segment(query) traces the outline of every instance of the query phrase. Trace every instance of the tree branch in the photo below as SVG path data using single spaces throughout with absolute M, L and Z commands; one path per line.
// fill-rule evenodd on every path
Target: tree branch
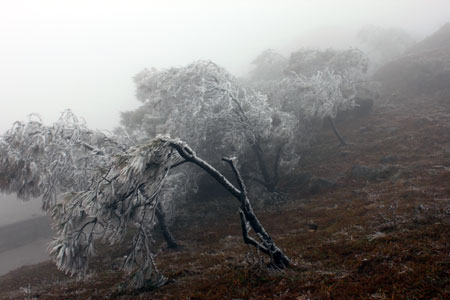
M 247 197 L 247 193 L 245 185 L 241 176 L 238 170 L 237 169 L 235 162 L 236 158 L 235 157 L 231 158 L 227 158 L 223 157 L 222 160 L 230 164 L 233 172 L 237 180 L 239 187 L 241 191 L 241 197 Z
M 240 208 L 239 213 L 241 222 L 242 234 L 244 242 L 244 243 L 249 244 L 254 246 L 258 249 L 262 251 L 264 253 L 270 256 L 270 251 L 265 247 L 249 236 L 248 233 L 245 216 L 243 211 Z
M 183 160 L 183 161 L 176 163 L 170 166 L 170 170 L 171 169 L 175 168 L 187 162 L 187 160 Z
M 333 130 L 333 131 L 340 142 L 342 146 L 346 146 L 347 144 L 337 129 L 333 120 L 331 117 L 327 117 L 328 120 Z
M 178 140 L 170 140 L 169 142 L 170 146 L 176 149 L 180 155 L 182 157 L 186 160 L 193 163 L 204 170 L 223 186 L 234 196 L 240 200 L 241 195 L 241 191 L 234 186 L 231 182 L 212 166 L 210 164 L 196 156 L 194 151 L 186 144 Z

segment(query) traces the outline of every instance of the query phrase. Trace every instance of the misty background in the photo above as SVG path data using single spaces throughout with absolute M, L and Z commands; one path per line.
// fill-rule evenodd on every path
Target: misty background
M 162 68 L 185 65 L 199 59 L 209 59 L 224 67 L 236 76 L 244 76 L 250 69 L 250 62 L 265 49 L 271 48 L 285 55 L 302 47 L 339 48 L 359 47 L 355 34 L 364 26 L 370 24 L 385 28 L 396 27 L 403 29 L 418 40 L 433 32 L 450 20 L 450 4 L 449 0 L 345 1 L 230 1 L 60 1 L 45 0 L 35 1 L 16 1 L 0 0 L 0 132 L 6 132 L 16 120 L 25 120 L 30 113 L 38 113 L 45 123 L 53 123 L 64 109 L 71 108 L 76 115 L 84 117 L 89 127 L 109 131 L 119 124 L 121 111 L 131 110 L 139 105 L 135 97 L 135 90 L 132 77 L 144 68 Z M 0 194 L 0 226 L 42 216 L 40 201 L 19 202 L 15 197 Z
M 450 4 L 447 0 L 347 1 L 195 1 L 57 1 L 51 0 L 29 1 L 2 1 L 0 8 L 0 97 L 2 106 L 0 122 L 0 131 L 5 132 L 15 120 L 25 120 L 28 113 L 39 113 L 46 122 L 53 122 L 65 108 L 71 108 L 77 116 L 83 116 L 91 127 L 101 129 L 111 129 L 119 123 L 119 111 L 134 109 L 138 103 L 135 99 L 132 77 L 143 68 L 181 66 L 199 59 L 211 59 L 237 76 L 245 74 L 251 61 L 263 50 L 272 48 L 285 55 L 302 47 L 331 47 L 346 48 L 356 45 L 355 34 L 363 25 L 372 24 L 382 27 L 399 27 L 420 38 L 436 30 L 450 19 Z

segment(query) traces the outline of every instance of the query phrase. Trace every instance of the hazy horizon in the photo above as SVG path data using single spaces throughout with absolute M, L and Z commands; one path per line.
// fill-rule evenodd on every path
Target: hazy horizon
M 0 120 L 0 132 L 7 130 L 15 120 L 25 120 L 30 113 L 39 113 L 47 123 L 54 122 L 63 109 L 70 108 L 79 116 L 85 118 L 89 126 L 98 129 L 111 129 L 119 124 L 119 111 L 130 110 L 140 105 L 134 96 L 133 76 L 143 68 L 181 66 L 199 59 L 210 59 L 223 66 L 236 75 L 244 75 L 253 57 L 269 47 L 286 54 L 299 47 L 348 47 L 353 45 L 352 35 L 363 25 L 372 24 L 384 27 L 401 27 L 419 38 L 428 35 L 450 20 L 450 3 L 441 0 L 421 1 L 228 1 L 55 1 L 45 0 L 41 1 L 4 1 L 0 7 L 0 39 L 2 43 L 0 50 L 0 68 L 2 114 Z

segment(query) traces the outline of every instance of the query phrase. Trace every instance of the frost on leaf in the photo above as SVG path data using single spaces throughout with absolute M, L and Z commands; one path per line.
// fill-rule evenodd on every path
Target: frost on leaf
M 59 268 L 71 274 L 77 274 L 85 272 L 88 266 L 88 258 L 93 252 L 93 243 L 95 239 L 100 239 L 111 245 L 117 244 L 123 240 L 130 227 L 135 227 L 130 250 L 123 263 L 123 269 L 131 275 L 129 283 L 131 287 L 142 287 L 144 283 L 156 274 L 152 251 L 152 229 L 155 223 L 155 210 L 159 202 L 162 188 L 171 166 L 179 162 L 180 158 L 177 152 L 169 146 L 170 139 L 165 136 L 160 136 L 146 143 L 131 148 L 126 152 L 116 156 L 98 175 L 98 180 L 91 188 L 84 191 L 66 193 L 61 201 L 52 209 L 52 216 L 57 234 L 56 238 L 51 245 L 50 251 Z
M 58 121 L 49 126 L 44 124 L 33 116 L 26 122 L 16 122 L 0 139 L 0 190 L 9 193 L 15 193 L 21 198 L 25 199 L 34 198 L 42 196 L 43 208 L 48 211 L 56 201 L 57 195 L 62 192 L 83 190 L 95 181 L 96 169 L 101 169 L 108 161 L 111 154 L 123 152 L 122 146 L 106 134 L 88 129 L 71 111 L 67 110 L 63 112 Z

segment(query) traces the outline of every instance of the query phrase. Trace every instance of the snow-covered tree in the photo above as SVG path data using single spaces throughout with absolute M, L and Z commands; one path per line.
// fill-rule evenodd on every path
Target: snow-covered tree
M 355 95 L 347 89 L 344 95 L 342 88 L 345 78 L 328 70 L 323 70 L 308 78 L 303 76 L 290 76 L 279 82 L 277 88 L 276 99 L 279 100 L 283 110 L 292 111 L 297 117 L 305 122 L 308 122 L 314 119 L 325 120 L 329 121 L 341 143 L 345 145 L 345 142 L 336 129 L 333 120 L 340 111 L 344 111 L 355 107 Z
M 318 72 L 326 69 L 336 74 L 343 76 L 361 79 L 367 71 L 369 64 L 369 60 L 366 54 L 358 49 L 338 50 L 330 48 L 325 50 L 311 49 L 302 49 L 292 53 L 291 54 L 288 65 L 285 71 L 288 74 L 293 72 L 298 75 L 302 75 L 306 77 L 312 77 Z
M 244 182 L 237 168 L 236 158 L 222 158 L 230 166 L 238 184 L 236 187 L 216 169 L 200 157 L 183 141 L 165 136 L 159 136 L 149 141 L 124 149 L 116 137 L 109 137 L 90 130 L 78 121 L 70 112 L 66 112 L 60 120 L 51 126 L 45 126 L 39 121 L 31 121 L 17 124 L 1 138 L 0 151 L 2 159 L 0 163 L 1 185 L 2 190 L 16 193 L 23 197 L 44 195 L 43 200 L 52 217 L 53 226 L 56 231 L 56 236 L 49 248 L 51 254 L 59 268 L 69 273 L 83 276 L 89 267 L 89 259 L 94 253 L 94 241 L 100 239 L 104 242 L 114 245 L 123 241 L 127 233 L 132 232 L 132 239 L 128 248 L 129 252 L 124 259 L 123 268 L 129 275 L 127 286 L 137 288 L 148 285 L 159 286 L 166 283 L 165 277 L 158 272 L 153 255 L 155 250 L 152 235 L 152 231 L 157 221 L 164 187 L 172 169 L 186 163 L 190 163 L 198 166 L 228 190 L 240 203 L 240 215 L 244 242 L 257 248 L 269 257 L 272 265 L 279 268 L 287 268 L 291 262 L 277 246 L 253 213 Z M 44 196 L 50 185 L 53 189 L 51 197 Z M 251 229 L 255 232 L 257 239 L 248 236 Z
M 62 193 L 86 190 L 98 181 L 98 170 L 104 170 L 109 165 L 116 155 L 124 153 L 134 142 L 125 136 L 110 134 L 88 128 L 85 123 L 69 110 L 65 110 L 61 115 L 58 121 L 49 126 L 44 125 L 38 115 L 31 115 L 27 122 L 16 122 L 0 139 L 0 191 L 7 193 L 15 193 L 22 199 L 36 198 L 41 197 L 43 210 L 47 211 L 51 210 L 57 201 L 57 196 Z M 172 211 L 166 209 L 167 201 L 161 201 L 157 211 L 158 224 L 169 247 L 176 248 L 177 245 L 170 232 L 165 221 L 165 214 Z M 168 184 L 180 186 L 179 179 L 175 176 L 171 176 L 167 180 Z M 169 190 L 164 197 L 170 196 Z M 164 186 L 164 191 L 168 188 Z
M 267 49 L 262 52 L 251 62 L 252 68 L 250 72 L 250 76 L 251 80 L 275 80 L 283 77 L 283 73 L 288 64 L 288 59 L 281 54 L 272 49 Z
M 97 180 L 94 170 L 104 168 L 114 154 L 120 153 L 126 149 L 125 145 L 101 132 L 88 129 L 71 111 L 63 112 L 59 120 L 50 126 L 45 126 L 37 115 L 31 115 L 27 122 L 15 122 L 11 129 L 6 132 L 0 139 L 0 190 L 9 193 L 17 193 L 19 197 L 25 199 L 42 196 L 43 208 L 46 210 L 54 205 L 58 194 L 69 190 L 74 191 L 83 190 Z
M 217 155 L 231 155 L 239 157 L 241 161 L 256 160 L 257 168 L 254 173 L 253 177 L 264 184 L 271 192 L 275 191 L 281 166 L 296 161 L 294 133 L 298 123 L 292 114 L 280 111 L 269 105 L 266 96 L 255 91 L 242 88 L 234 77 L 224 69 L 210 61 L 197 61 L 185 67 L 162 70 L 145 70 L 136 75 L 137 98 L 144 104 L 136 110 L 122 114 L 122 123 L 132 135 L 145 133 L 145 136 L 153 136 L 159 133 L 167 133 L 181 138 L 190 144 L 204 157 L 210 159 Z
M 355 99 L 365 91 L 369 85 L 365 77 L 369 62 L 367 56 L 357 49 L 352 49 L 343 51 L 328 49 L 323 51 L 317 50 L 304 49 L 291 54 L 288 66 L 285 71 L 285 78 L 276 82 L 272 82 L 268 84 L 267 92 L 270 96 L 270 101 L 275 105 L 280 106 L 282 111 L 294 112 L 299 121 L 307 122 L 313 118 L 328 119 L 342 144 L 346 144 L 336 129 L 333 120 L 339 112 L 353 108 L 355 104 Z
M 330 49 L 322 50 L 310 49 L 302 49 L 291 54 L 288 66 L 285 71 L 286 76 L 300 77 L 315 80 L 323 76 L 318 73 L 332 73 L 334 78 L 340 77 L 339 88 L 344 98 L 351 100 L 365 89 L 368 81 L 366 76 L 369 65 L 369 58 L 365 53 L 357 49 L 340 50 Z M 324 76 L 323 80 L 331 79 L 331 76 Z

